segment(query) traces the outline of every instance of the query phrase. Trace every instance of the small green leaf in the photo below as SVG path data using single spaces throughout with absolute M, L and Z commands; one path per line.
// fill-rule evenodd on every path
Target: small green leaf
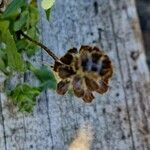
M 42 0 L 41 4 L 44 9 L 47 10 L 49 9 L 54 5 L 55 1 L 56 0 Z
M 16 42 L 16 46 L 19 51 L 22 50 L 26 49 L 27 45 L 28 47 L 28 42 L 24 39 L 20 39 L 22 40 L 17 40 Z
M 36 45 L 33 43 L 29 41 L 24 38 L 23 39 L 16 41 L 16 46 L 19 51 L 20 52 L 24 51 L 27 55 L 29 57 L 33 56 L 37 51 L 38 50 L 37 45 Z M 29 29 L 27 34 L 31 37 L 33 38 L 31 39 L 37 39 L 36 30 L 33 26 L 33 28 L 30 28 L 30 31 Z
M 28 57 L 32 57 L 35 53 L 37 50 L 37 45 L 31 43 L 29 44 L 28 45 L 26 49 L 26 53 Z
M 14 31 L 16 31 L 21 30 L 24 25 L 26 24 L 28 17 L 28 11 L 25 11 L 21 13 L 20 18 L 16 21 L 14 23 Z
M 31 85 L 25 84 L 19 84 L 8 94 L 11 98 L 13 103 L 18 106 L 19 110 L 21 111 L 32 112 L 34 105 L 35 107 L 36 102 L 36 98 L 40 93 L 39 88 L 30 86 Z
M 4 50 L 0 48 L 0 69 L 5 75 L 9 75 L 12 74 L 8 71 L 10 70 L 7 70 L 7 64 L 8 60 L 7 62 L 7 56 Z M 4 45 L 4 47 L 5 47 L 5 46 Z
M 19 11 L 17 10 L 22 7 L 22 6 L 26 4 L 26 0 L 13 0 L 9 5 L 5 11 L 3 15 L 4 18 L 12 16 L 12 15 L 17 12 L 15 11 Z
M 36 31 L 36 27 L 34 26 L 32 27 L 31 28 L 27 30 L 27 33 L 31 38 L 36 39 L 37 37 Z M 32 44 L 33 44 L 33 43 L 32 42 Z
M 9 31 L 9 22 L 7 21 L 0 21 L 0 41 L 4 42 L 6 45 L 6 49 L 5 49 L 7 56 L 8 60 L 8 64 L 11 68 L 16 70 L 19 71 L 23 71 L 24 69 L 24 64 L 22 60 L 21 56 L 17 51 L 15 42 L 13 38 L 13 37 Z
M 20 52 L 24 51 L 27 55 L 29 57 L 33 56 L 38 49 L 37 50 L 37 45 L 33 44 L 34 43 L 29 42 L 25 39 L 20 39 L 22 40 L 18 40 L 16 43 L 16 46 L 19 51 Z
M 0 56 L 0 70 L 6 69 L 5 68 L 5 64 L 2 58 Z
M 44 82 L 39 86 L 39 87 L 41 91 L 48 89 L 51 89 L 56 90 L 56 81 L 54 80 L 48 80 Z
M 49 20 L 49 18 L 51 11 L 53 4 L 54 6 L 55 0 L 43 0 L 41 3 L 41 4 L 45 11 L 47 20 Z
M 45 9 L 47 21 L 48 19 L 49 21 L 49 17 L 51 12 L 51 8 L 46 10 Z
M 5 32 L 9 27 L 9 21 L 2 20 L 1 22 L 0 20 L 0 29 L 1 33 L 0 34 L 2 34 L 4 30 Z M 2 41 L 1 40 L 1 42 L 2 42 Z M 6 43 L 5 42 L 5 44 L 6 44 Z
M 55 78 L 51 70 L 50 70 L 45 66 L 40 67 L 42 68 L 37 68 L 32 65 L 33 64 L 28 64 L 28 68 L 32 71 L 41 82 L 44 82 L 50 79 L 54 79 L 55 81 Z
M 43 89 L 48 89 L 46 88 L 52 89 L 56 89 L 56 84 L 57 82 L 54 75 L 52 71 L 45 66 L 40 67 L 42 68 L 37 68 L 32 65 L 33 64 L 28 64 L 29 71 L 30 69 L 39 80 L 41 83 L 41 84 L 40 88 Z
M 33 6 L 29 6 L 29 22 L 30 26 L 35 28 L 38 22 L 39 16 L 39 14 L 38 9 Z

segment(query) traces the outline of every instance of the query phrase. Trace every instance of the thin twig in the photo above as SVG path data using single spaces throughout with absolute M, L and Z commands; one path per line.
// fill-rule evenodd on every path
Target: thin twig
M 20 31 L 21 35 L 23 36 L 30 41 L 39 46 L 45 51 L 49 54 L 48 55 L 52 57 L 55 61 L 59 60 L 59 58 L 47 47 L 41 43 L 33 39 L 24 33 L 22 32 L 24 31 Z

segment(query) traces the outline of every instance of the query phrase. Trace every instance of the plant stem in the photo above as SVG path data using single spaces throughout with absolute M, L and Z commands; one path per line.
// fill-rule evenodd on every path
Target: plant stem
M 30 41 L 39 46 L 45 51 L 49 54 L 48 55 L 52 57 L 55 61 L 59 60 L 59 58 L 47 47 L 41 43 L 33 39 L 24 33 L 22 32 L 24 31 L 20 31 L 20 34 Z

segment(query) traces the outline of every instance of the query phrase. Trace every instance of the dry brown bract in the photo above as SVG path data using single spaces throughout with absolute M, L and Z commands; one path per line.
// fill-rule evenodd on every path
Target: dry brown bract
M 113 70 L 111 62 L 108 56 L 103 52 L 98 49 L 100 48 L 88 46 L 81 46 L 79 53 L 76 48 L 73 48 L 68 51 L 64 56 L 60 58 L 60 61 L 55 61 L 54 67 L 54 71 L 57 73 L 61 80 L 57 85 L 57 93 L 61 95 L 63 95 L 67 92 L 68 88 L 72 88 L 74 92 L 74 93 L 77 97 L 81 97 L 85 102 L 91 102 L 94 98 L 93 91 L 97 92 L 101 94 L 107 92 L 109 85 L 108 87 L 109 80 L 113 74 Z

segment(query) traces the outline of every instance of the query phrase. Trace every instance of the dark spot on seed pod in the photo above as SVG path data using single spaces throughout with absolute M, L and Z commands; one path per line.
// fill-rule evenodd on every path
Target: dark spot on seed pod
M 111 62 L 110 62 L 109 58 L 107 58 L 103 60 L 102 63 L 102 68 L 110 68 L 110 66 Z
M 53 67 L 54 71 L 56 71 L 57 72 L 59 67 L 62 66 L 62 63 L 58 61 L 55 61 L 54 68 Z
M 97 66 L 96 65 L 92 65 L 92 66 L 91 70 L 95 72 L 97 71 Z
M 64 66 L 60 66 L 58 69 L 58 72 L 59 76 L 63 79 L 70 77 L 76 73 L 72 68 L 72 67 L 66 65 L 62 65 Z
M 67 51 L 70 53 L 76 53 L 74 54 L 78 53 L 77 48 L 73 48 Z
M 62 58 L 61 56 L 60 61 L 64 63 L 65 64 L 70 65 L 73 59 L 73 56 L 69 53 L 65 54 Z
M 75 70 L 78 70 L 80 67 L 79 63 L 78 58 L 75 58 L 74 60 L 74 64 Z
M 92 62 L 94 63 L 98 63 L 100 57 L 101 56 L 96 53 L 92 53 Z
M 87 87 L 90 91 L 94 91 L 98 89 L 99 87 L 98 83 L 94 80 L 87 77 L 85 77 L 85 82 L 87 86 Z
M 57 85 L 57 92 L 58 94 L 63 95 L 67 92 L 69 86 L 69 82 L 67 81 L 60 81 Z
M 92 52 L 93 48 L 92 50 L 92 47 L 86 45 L 82 45 L 79 51 L 79 52 L 84 51 Z
M 100 51 L 100 49 L 99 48 L 95 46 L 94 48 L 93 46 L 93 51 L 101 52 Z
M 89 62 L 88 58 L 83 59 L 85 60 L 82 60 L 81 66 L 82 64 L 83 71 L 86 71 L 88 68 L 88 60 Z
M 108 71 L 102 68 L 104 67 L 102 67 L 99 72 L 100 76 L 104 76 L 107 72 Z

